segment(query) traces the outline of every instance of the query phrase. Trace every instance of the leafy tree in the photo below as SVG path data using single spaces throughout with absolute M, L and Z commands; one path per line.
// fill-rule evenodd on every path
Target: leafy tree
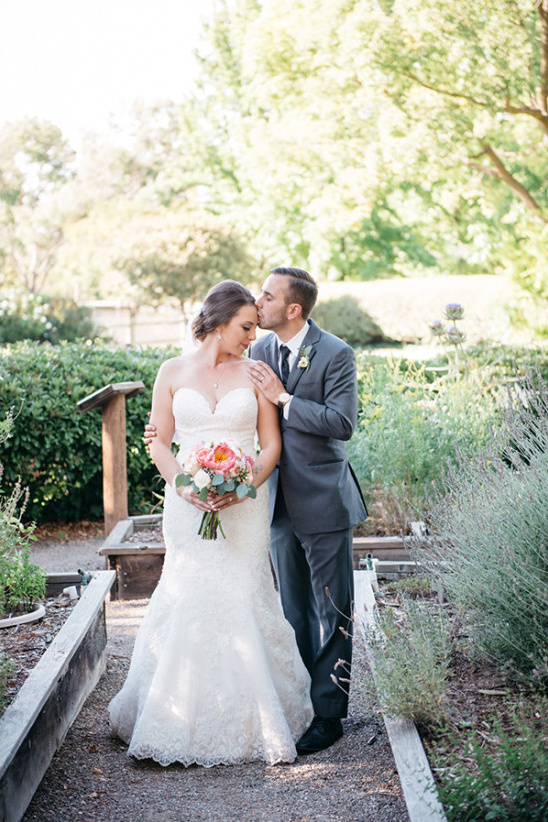
M 14 124 L 6 123 L 0 135 L 2 146 L 2 159 L 0 197 L 0 236 L 4 253 L 0 261 L 4 282 L 18 285 L 33 293 L 41 293 L 56 261 L 58 251 L 64 241 L 64 226 L 73 213 L 73 204 L 60 195 L 74 175 L 72 164 L 74 153 L 58 128 L 50 122 L 27 119 Z
M 171 297 L 177 299 L 183 308 L 205 294 L 212 285 L 221 280 L 231 278 L 243 281 L 250 281 L 253 271 L 253 266 L 244 244 L 236 233 L 212 215 L 166 210 L 135 217 L 127 228 L 126 243 L 122 240 L 118 247 L 120 255 L 115 263 L 118 268 L 126 273 L 131 283 L 154 304 Z
M 203 59 L 203 76 L 196 120 L 214 178 L 209 191 L 211 206 L 227 205 L 227 197 L 240 212 L 251 239 L 267 258 L 288 257 L 323 274 L 365 277 L 422 271 L 432 267 L 452 271 L 492 271 L 535 264 L 536 237 L 545 220 L 547 206 L 545 128 L 548 61 L 545 0 L 534 5 L 525 0 L 466 2 L 454 8 L 429 0 L 390 0 L 376 5 L 356 0 L 273 0 L 266 4 L 244 0 L 219 7 L 209 29 L 209 49 Z
M 415 157 L 416 170 L 422 170 L 424 180 L 416 191 L 438 213 L 445 211 L 455 226 L 458 242 L 454 248 L 455 255 L 475 259 L 494 270 L 510 270 L 541 297 L 548 287 L 545 229 L 548 222 L 547 153 L 548 117 L 548 1 L 532 3 L 527 0 L 483 0 L 479 3 L 467 0 L 455 6 L 446 3 L 443 8 L 434 0 L 385 0 L 371 14 L 362 16 L 361 36 L 372 40 L 371 65 L 382 76 L 387 95 L 405 116 L 406 127 L 420 148 L 430 146 L 429 154 Z
M 437 135 L 439 148 L 448 161 L 451 148 L 470 170 L 507 186 L 542 225 L 548 223 L 548 193 L 546 186 L 548 119 L 548 0 L 532 3 L 527 0 L 464 0 L 456 6 L 444 5 L 442 13 L 437 0 L 385 0 L 381 4 L 383 12 L 377 19 L 381 24 L 380 48 L 375 49 L 375 62 L 382 71 L 391 97 L 406 111 L 410 120 L 426 119 L 427 127 Z

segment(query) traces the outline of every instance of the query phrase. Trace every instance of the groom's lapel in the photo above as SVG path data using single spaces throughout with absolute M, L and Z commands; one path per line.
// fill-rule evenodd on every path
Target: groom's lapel
M 265 345 L 265 361 L 274 371 L 278 377 L 280 377 L 278 363 L 278 342 L 275 334 L 271 333 L 270 337 Z
M 306 335 L 300 350 L 311 347 L 310 351 L 307 356 L 308 358 L 308 368 L 312 368 L 312 361 L 316 353 L 315 344 L 320 340 L 321 330 L 312 320 L 309 320 L 310 326 L 308 333 Z M 287 389 L 288 393 L 293 394 L 298 383 L 302 377 L 308 370 L 306 367 L 302 368 L 298 367 L 298 363 L 301 358 L 299 354 L 296 361 L 291 370 L 287 385 Z

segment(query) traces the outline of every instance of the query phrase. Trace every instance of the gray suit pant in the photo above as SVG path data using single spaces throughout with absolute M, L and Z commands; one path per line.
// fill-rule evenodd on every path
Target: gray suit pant
M 311 697 L 316 715 L 332 718 L 347 716 L 349 683 L 340 683 L 343 689 L 332 680 L 331 676 L 349 678 L 352 652 L 352 611 L 354 595 L 352 553 L 352 528 L 328 533 L 304 534 L 295 531 L 288 515 L 280 486 L 279 486 L 271 529 L 271 554 L 285 616 L 295 631 L 298 648 L 311 677 Z M 339 660 L 344 660 L 345 665 L 334 668 Z

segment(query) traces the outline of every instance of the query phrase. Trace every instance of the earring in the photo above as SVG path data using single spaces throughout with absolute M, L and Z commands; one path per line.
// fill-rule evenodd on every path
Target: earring
M 220 330 L 217 334 L 217 339 L 220 340 L 221 340 L 221 334 Z

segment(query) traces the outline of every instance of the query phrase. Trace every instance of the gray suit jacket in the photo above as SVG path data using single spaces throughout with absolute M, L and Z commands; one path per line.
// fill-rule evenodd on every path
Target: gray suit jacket
M 298 367 L 298 361 L 292 366 L 286 390 L 293 396 L 286 421 L 281 415 L 282 452 L 278 467 L 269 478 L 271 513 L 274 507 L 278 484 L 281 484 L 286 504 L 294 529 L 299 532 L 311 534 L 341 530 L 351 527 L 366 517 L 367 513 L 358 482 L 349 463 L 344 442 L 352 436 L 357 419 L 358 399 L 355 357 L 353 350 L 339 338 L 320 329 L 314 322 L 310 321 L 310 327 L 302 346 L 311 346 L 308 369 Z M 279 374 L 276 334 L 270 334 L 258 339 L 249 352 L 253 359 L 262 360 Z

